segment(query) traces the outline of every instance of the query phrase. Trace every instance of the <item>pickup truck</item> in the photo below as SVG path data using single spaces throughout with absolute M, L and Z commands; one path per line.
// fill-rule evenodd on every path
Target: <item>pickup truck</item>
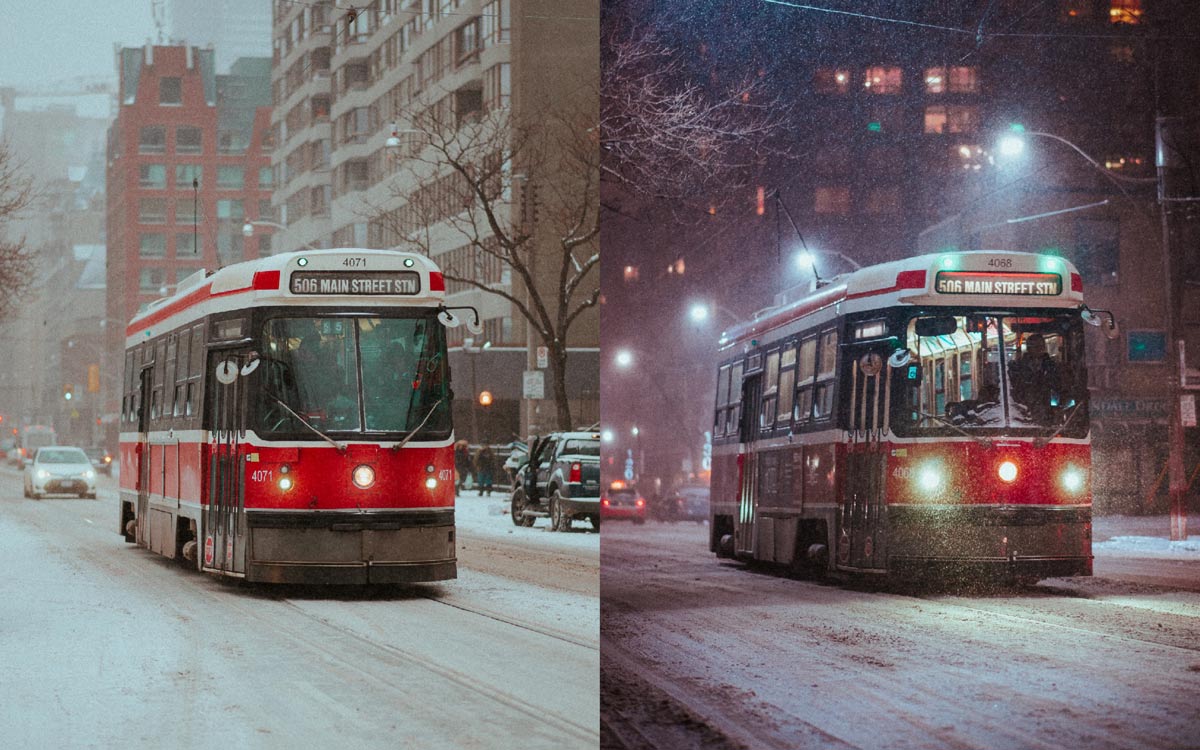
M 540 517 L 550 517 L 552 531 L 569 531 L 574 519 L 587 519 L 597 531 L 600 524 L 600 437 L 598 432 L 555 432 L 535 439 L 531 445 L 527 460 L 517 469 L 511 499 L 511 517 L 516 526 L 530 527 Z

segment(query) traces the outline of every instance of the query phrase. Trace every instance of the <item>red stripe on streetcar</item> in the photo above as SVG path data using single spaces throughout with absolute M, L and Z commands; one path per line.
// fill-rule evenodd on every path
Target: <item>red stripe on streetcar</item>
M 252 281 L 252 288 L 255 290 L 276 290 L 280 288 L 280 271 L 276 270 L 270 271 L 261 271 L 255 272 Z
M 443 274 L 440 272 L 431 271 L 429 277 L 429 287 L 431 292 L 445 292 L 445 284 Z

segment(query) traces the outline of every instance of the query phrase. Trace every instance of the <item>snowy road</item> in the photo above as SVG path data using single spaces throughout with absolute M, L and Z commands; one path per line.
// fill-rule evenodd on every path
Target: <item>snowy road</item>
M 1095 577 L 1088 579 L 1055 579 L 1024 590 L 906 594 L 787 579 L 717 559 L 707 551 L 707 526 L 607 524 L 602 557 L 602 747 L 795 748 L 1090 748 L 1200 748 L 1200 538 L 1190 537 L 1197 552 L 1157 552 L 1126 543 L 1097 518 Z
M 111 480 L 102 480 L 100 500 L 22 500 L 19 474 L 0 469 L 0 555 L 6 574 L 0 581 L 0 745 L 7 748 L 87 747 L 158 748 L 242 747 L 467 748 L 594 748 L 598 741 L 599 535 L 586 533 L 556 534 L 540 528 L 517 529 L 502 515 L 500 499 L 460 498 L 458 581 L 375 590 L 245 586 L 219 581 L 125 544 L 115 530 L 116 502 Z

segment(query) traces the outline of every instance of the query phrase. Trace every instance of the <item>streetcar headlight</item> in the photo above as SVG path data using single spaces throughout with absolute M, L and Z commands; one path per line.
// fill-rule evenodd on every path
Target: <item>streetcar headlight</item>
M 437 479 L 433 477 L 428 477 L 425 481 L 425 485 L 427 489 L 432 490 L 436 488 L 438 484 Z
M 1061 481 L 1063 488 L 1069 492 L 1074 493 L 1079 491 L 1083 488 L 1085 481 L 1084 473 L 1076 467 L 1068 466 L 1061 476 Z
M 293 487 L 293 480 L 287 476 L 279 478 L 278 485 L 281 490 L 285 492 L 289 490 Z
M 366 465 L 360 465 L 353 470 L 352 475 L 352 480 L 355 485 L 362 489 L 368 488 L 374 484 L 376 476 L 373 468 Z
M 943 481 L 943 473 L 939 465 L 933 464 L 927 464 L 919 469 L 917 473 L 917 481 L 920 489 L 927 493 L 933 493 L 940 489 Z
M 1012 460 L 1005 460 L 999 464 L 997 471 L 999 478 L 1003 481 L 1007 483 L 1015 481 L 1018 475 L 1018 467 Z

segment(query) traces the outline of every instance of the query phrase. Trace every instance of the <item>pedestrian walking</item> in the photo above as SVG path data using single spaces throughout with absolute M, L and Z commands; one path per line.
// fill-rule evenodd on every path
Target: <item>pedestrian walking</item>
M 495 456 L 489 445 L 481 448 L 476 456 L 475 465 L 477 479 L 476 483 L 484 496 L 490 496 L 493 487 L 496 468 L 495 463 Z
M 468 444 L 466 440 L 459 440 L 455 445 L 454 455 L 457 486 L 457 493 L 461 494 L 464 490 L 466 484 L 471 477 L 472 473 L 472 462 Z

